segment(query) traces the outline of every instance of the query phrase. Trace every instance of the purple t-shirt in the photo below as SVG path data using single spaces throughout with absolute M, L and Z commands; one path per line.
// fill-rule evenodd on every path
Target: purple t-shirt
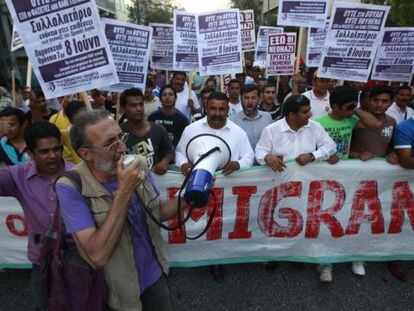
M 145 214 L 134 195 L 130 203 L 127 216 L 127 223 L 130 232 L 133 246 L 134 256 L 139 282 L 141 295 L 149 286 L 154 284 L 162 275 L 162 269 L 157 259 L 156 254 L 149 235 Z M 57 184 L 57 191 L 62 217 L 64 221 L 67 233 L 72 233 L 96 226 L 91 212 L 85 200 L 77 189 L 71 186 L 63 184 Z M 118 182 L 115 180 L 101 184 L 112 197 L 118 187 Z

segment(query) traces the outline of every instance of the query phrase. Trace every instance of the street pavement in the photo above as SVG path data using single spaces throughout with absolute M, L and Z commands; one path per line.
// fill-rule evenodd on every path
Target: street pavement
M 208 267 L 190 268 L 172 268 L 169 280 L 172 306 L 172 311 L 210 311 L 297 310 L 379 310 L 414 310 L 414 282 L 402 282 L 393 277 L 389 272 L 385 263 L 369 263 L 366 268 L 367 272 L 366 276 L 362 278 L 357 277 L 352 274 L 349 263 L 338 264 L 334 266 L 334 281 L 328 285 L 319 283 L 316 265 L 306 264 L 304 268 L 299 268 L 289 263 L 279 263 L 273 271 L 266 271 L 259 262 L 252 264 L 225 265 L 226 274 L 225 279 L 222 283 L 217 283 L 210 274 Z M 26 270 L 2 270 L 0 274 L 0 311 L 34 310 L 30 293 L 30 272 Z M 406 261 L 405 266 L 410 269 L 410 276 L 414 281 L 414 263 Z

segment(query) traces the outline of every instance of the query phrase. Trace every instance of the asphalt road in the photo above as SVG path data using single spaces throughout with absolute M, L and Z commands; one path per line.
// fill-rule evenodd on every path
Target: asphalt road
M 350 270 L 350 264 L 339 264 L 334 266 L 334 280 L 329 286 L 319 283 L 315 265 L 308 264 L 301 270 L 288 263 L 281 263 L 272 271 L 265 271 L 260 264 L 229 265 L 225 267 L 226 275 L 224 282 L 218 283 L 214 281 L 207 267 L 186 269 L 178 268 L 171 269 L 170 279 L 172 310 L 207 311 L 213 311 L 288 310 L 414 310 L 414 282 L 402 282 L 394 278 L 389 272 L 385 263 L 369 263 L 366 269 L 368 274 L 362 278 L 355 277 Z M 27 310 L 34 310 L 31 300 L 30 289 L 30 273 L 26 270 L 5 270 L 0 273 L 0 310 L 14 311 Z M 414 263 L 408 261 L 405 266 L 414 271 Z M 410 276 L 414 281 L 414 272 L 410 272 Z

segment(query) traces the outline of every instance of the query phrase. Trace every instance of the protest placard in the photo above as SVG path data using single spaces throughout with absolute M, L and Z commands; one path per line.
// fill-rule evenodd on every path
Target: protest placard
M 167 24 L 154 23 L 150 23 L 150 25 L 153 29 L 152 39 L 151 60 L 151 68 L 156 69 L 169 71 L 173 70 L 173 25 Z
M 170 266 L 186 267 L 213 264 L 276 260 L 320 263 L 362 260 L 381 260 L 414 259 L 414 198 L 413 193 L 414 181 L 412 171 L 388 163 L 382 159 L 373 159 L 364 162 L 357 160 L 345 160 L 333 165 L 326 163 L 311 163 L 303 167 L 293 162 L 286 163 L 285 172 L 275 173 L 268 167 L 254 167 L 234 172 L 228 177 L 218 173 L 214 188 L 215 197 L 211 196 L 207 206 L 195 210 L 190 219 L 181 230 L 168 231 L 160 230 L 166 244 Z M 27 263 L 27 245 L 26 240 L 28 229 L 18 202 L 10 198 L 0 198 L 0 267 Z M 163 200 L 174 198 L 184 178 L 181 172 L 168 172 L 163 175 L 153 175 Z M 192 241 L 185 238 L 184 232 L 189 236 L 195 236 L 203 230 L 215 206 L 216 212 L 210 227 L 200 239 Z M 176 223 L 176 218 L 167 223 L 171 226 Z M 188 211 L 187 206 L 182 206 L 182 211 Z
M 383 34 L 382 40 L 377 52 L 375 61 L 373 66 L 372 79 L 376 80 L 391 81 L 410 82 L 414 71 L 414 28 L 385 28 Z
M 309 28 L 308 33 L 307 46 L 306 59 L 306 63 L 308 67 L 319 67 L 322 52 L 326 38 L 329 21 L 327 21 L 325 28 Z
M 118 83 L 115 67 L 103 29 L 100 22 L 98 10 L 94 1 L 90 0 L 66 1 L 27 1 L 5 0 L 10 12 L 17 30 L 21 38 L 38 80 L 47 99 L 58 97 Z
M 241 34 L 241 38 L 242 50 L 243 52 L 254 51 L 255 49 L 255 41 L 256 43 L 255 34 L 255 33 L 254 10 L 244 10 L 239 12 L 240 16 Z
M 102 22 L 104 26 L 105 32 L 116 67 L 119 80 L 118 84 L 109 86 L 102 89 L 114 92 L 122 92 L 126 89 L 135 87 L 144 91 L 145 87 L 150 51 L 150 47 L 152 35 L 152 28 L 115 20 L 103 18 Z
M 278 8 L 278 15 L 277 24 L 280 25 L 302 27 L 310 27 L 323 28 L 325 24 L 327 17 L 328 4 L 328 0 L 280 0 Z
M 366 82 L 369 77 L 385 22 L 389 11 L 389 7 L 385 6 L 362 4 L 340 2 L 334 3 L 333 12 L 329 24 L 327 36 L 321 58 L 320 67 L 318 71 L 319 77 L 362 82 Z
M 11 41 L 11 51 L 13 52 L 23 47 L 23 44 L 19 35 L 13 24 L 12 36 Z
M 173 59 L 173 66 L 174 70 L 181 71 L 198 71 L 199 67 L 198 60 L 198 48 L 196 32 L 195 21 L 195 15 L 189 13 L 178 11 L 174 11 L 174 20 Z
M 281 34 L 274 34 L 268 35 L 267 54 L 266 68 L 266 72 L 267 76 L 284 75 L 290 75 L 294 74 L 295 67 L 296 37 L 296 33 L 283 33 Z
M 242 64 L 241 35 L 238 9 L 228 9 L 214 12 L 205 13 L 201 13 L 196 16 L 196 24 L 198 45 L 199 63 L 199 71 L 201 76 L 223 74 L 239 73 L 243 71 Z
M 259 27 L 256 46 L 255 48 L 254 65 L 259 67 L 264 68 L 266 67 L 267 51 L 267 39 L 268 35 L 273 34 L 279 34 L 283 32 L 283 28 L 279 27 L 261 26 L 259 26 Z

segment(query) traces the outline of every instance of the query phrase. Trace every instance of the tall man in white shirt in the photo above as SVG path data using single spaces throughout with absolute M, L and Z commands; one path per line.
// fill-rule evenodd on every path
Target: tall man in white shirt
M 227 118 L 229 106 L 228 97 L 221 92 L 217 92 L 210 95 L 207 101 L 206 110 L 206 116 L 200 120 L 193 123 L 186 127 L 176 148 L 176 164 L 181 170 L 184 175 L 188 174 L 192 166 L 186 155 L 186 148 L 189 141 L 194 137 L 201 134 L 213 134 L 220 137 L 229 145 L 231 152 L 231 160 L 227 166 L 223 169 L 223 174 L 228 175 L 237 170 L 242 168 L 246 168 L 252 166 L 254 159 L 254 152 L 250 145 L 247 134 L 238 126 Z
M 312 90 L 303 93 L 302 95 L 306 96 L 310 101 L 311 108 L 312 112 L 312 116 L 311 119 L 314 120 L 318 118 L 331 110 L 330 105 L 329 99 L 330 95 L 328 89 L 330 85 L 330 79 L 324 78 L 319 78 L 317 75 L 317 71 L 314 72 L 313 79 L 313 86 Z
M 295 95 L 288 98 L 284 104 L 283 111 L 284 118 L 277 121 L 265 127 L 255 149 L 256 160 L 262 165 L 268 164 L 274 171 L 283 171 L 285 168 L 284 160 L 289 160 L 294 159 L 302 166 L 314 161 L 328 160 L 336 151 L 336 144 L 320 124 L 310 119 L 312 115 L 310 102 L 309 99 L 302 95 Z
M 409 119 L 414 116 L 414 110 L 407 106 L 410 102 L 412 95 L 412 91 L 411 87 L 407 86 L 402 86 L 397 89 L 395 96 L 395 102 L 387 109 L 386 114 L 394 118 L 398 125 L 402 121 Z
M 171 84 L 173 87 L 177 95 L 175 106 L 175 108 L 184 114 L 187 118 L 189 122 L 191 122 L 192 116 L 196 114 L 201 112 L 200 105 L 196 95 L 194 91 L 190 90 L 186 81 L 186 77 L 187 77 L 185 72 L 175 71 L 171 80 Z

